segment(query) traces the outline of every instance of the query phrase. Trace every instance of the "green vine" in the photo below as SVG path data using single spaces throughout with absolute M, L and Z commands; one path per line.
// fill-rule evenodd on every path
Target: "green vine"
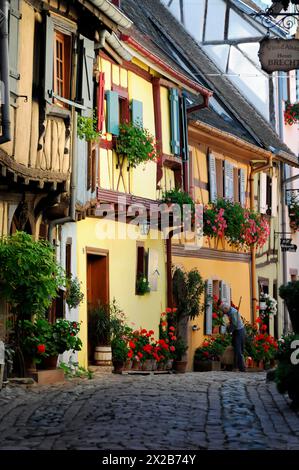
M 95 112 L 93 112 L 93 116 L 91 117 L 78 116 L 77 123 L 77 134 L 79 138 L 79 139 L 87 141 L 92 141 L 96 140 L 101 137 L 101 132 L 97 132 L 97 118 L 95 114 Z

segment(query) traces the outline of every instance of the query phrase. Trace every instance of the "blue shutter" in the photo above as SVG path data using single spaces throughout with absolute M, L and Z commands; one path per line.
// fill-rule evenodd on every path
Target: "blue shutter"
M 19 40 L 19 22 L 21 18 L 21 15 L 19 11 L 19 0 L 10 0 L 9 21 L 9 65 L 10 87 L 10 91 L 16 95 L 18 94 L 18 84 L 20 79 L 20 75 L 18 71 Z
M 79 36 L 83 43 L 82 65 L 82 103 L 87 109 L 82 111 L 82 115 L 88 117 L 92 117 L 93 111 L 93 74 L 94 52 L 94 42 L 82 36 Z
M 53 97 L 52 99 L 53 89 L 53 75 L 54 53 L 53 49 L 54 41 L 54 29 L 52 17 L 48 16 L 46 18 L 46 36 L 45 59 L 45 66 L 44 89 L 44 97 L 47 102 L 52 103 Z
M 178 89 L 172 88 L 169 91 L 170 107 L 171 129 L 171 149 L 172 153 L 176 155 L 180 155 L 180 127 L 179 96 Z
M 111 91 L 107 91 L 106 94 L 106 100 L 107 128 L 107 132 L 115 135 L 119 135 L 119 96 L 117 92 Z
M 143 127 L 143 103 L 140 101 L 132 99 L 131 103 L 132 121 L 133 124 L 138 126 Z

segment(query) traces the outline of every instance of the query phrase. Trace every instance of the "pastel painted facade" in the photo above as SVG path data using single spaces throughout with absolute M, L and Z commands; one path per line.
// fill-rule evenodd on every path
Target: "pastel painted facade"
M 79 317 L 83 347 L 78 356 L 80 365 L 86 367 L 93 362 L 93 349 L 88 336 L 89 311 L 99 303 L 105 304 L 114 300 L 125 313 L 129 326 L 154 330 L 158 339 L 160 316 L 167 306 L 167 294 L 169 287 L 167 280 L 167 258 L 164 241 L 159 230 L 151 228 L 145 236 L 138 225 L 132 225 L 133 218 L 138 215 L 138 205 L 142 207 L 138 222 L 149 220 L 150 206 L 157 203 L 164 189 L 182 185 L 183 172 L 180 146 L 175 150 L 173 136 L 179 132 L 180 121 L 176 120 L 179 113 L 179 101 L 183 88 L 181 83 L 175 75 L 165 77 L 162 70 L 156 71 L 154 59 L 135 53 L 138 43 L 127 44 L 125 39 L 121 44 L 121 49 L 112 53 L 107 42 L 94 57 L 94 87 L 97 100 L 93 106 L 103 110 L 101 125 L 101 139 L 88 143 L 78 138 L 76 144 L 77 175 L 76 184 L 76 203 L 77 219 L 71 252 L 71 256 L 77 260 L 74 274 L 80 281 L 85 300 L 79 307 Z M 119 133 L 119 125 L 126 122 L 139 123 L 157 139 L 161 155 L 158 161 L 150 161 L 133 168 L 115 149 L 115 142 Z M 140 269 L 149 283 L 150 292 L 144 295 L 137 295 L 136 284 Z M 60 243 L 64 252 L 63 245 L 67 239 L 68 225 L 62 225 Z M 196 84 L 189 80 L 186 87 L 199 95 Z M 121 65 L 114 57 L 119 53 L 129 61 Z M 116 211 L 110 221 L 104 212 L 110 208 Z M 72 315 L 76 318 L 76 310 Z

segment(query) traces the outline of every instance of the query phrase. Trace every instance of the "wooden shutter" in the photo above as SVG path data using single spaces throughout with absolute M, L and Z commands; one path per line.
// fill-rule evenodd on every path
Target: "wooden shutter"
M 266 201 L 267 195 L 267 177 L 266 173 L 260 173 L 260 178 L 259 183 L 260 181 L 259 192 L 259 212 L 265 214 L 267 210 L 267 205 Z
M 179 98 L 179 94 L 177 89 L 173 88 L 169 89 L 170 108 L 171 130 L 171 150 L 174 155 L 180 155 L 180 121 Z
M 206 289 L 205 310 L 205 334 L 208 335 L 212 334 L 212 324 L 213 304 L 213 281 L 209 278 L 206 282 Z
M 217 193 L 216 174 L 216 168 L 215 157 L 214 155 L 210 153 L 208 157 L 209 159 L 209 185 L 210 201 L 212 202 L 217 200 Z
M 105 73 L 100 73 L 99 76 L 99 80 L 97 94 L 97 129 L 100 133 L 103 129 L 103 125 L 105 117 L 104 113 L 104 109 L 105 89 Z
M 246 196 L 245 194 L 246 190 L 245 171 L 244 169 L 240 169 L 239 172 L 239 200 L 242 206 L 245 206 L 246 200 Z
M 272 177 L 271 194 L 271 215 L 272 217 L 276 217 L 277 215 L 277 203 L 278 205 L 277 196 L 277 188 L 278 182 L 277 177 L 276 175 Z
M 71 262 L 72 246 L 71 242 L 67 242 L 65 246 L 65 268 L 66 276 L 69 277 L 70 277 L 72 273 L 71 268 Z
M 46 36 L 45 59 L 45 66 L 44 89 L 44 98 L 48 103 L 52 103 L 53 99 L 53 70 L 54 52 L 53 48 L 54 42 L 54 29 L 52 17 L 47 15 L 46 20 Z
M 229 162 L 225 160 L 224 163 L 224 194 L 225 198 L 232 200 L 234 199 L 234 192 L 233 171 L 233 165 Z
M 86 189 L 89 190 L 91 189 L 92 183 L 92 143 L 89 141 L 87 144 L 88 151 L 87 156 L 87 184 Z
M 145 273 L 145 250 L 144 246 L 137 246 L 137 269 L 136 273 L 137 277 L 140 275 L 144 275 Z
M 140 101 L 133 99 L 132 99 L 131 103 L 132 123 L 137 126 L 143 127 L 143 103 Z
M 19 44 L 19 22 L 21 18 L 21 15 L 19 10 L 20 4 L 19 0 L 10 0 L 9 21 L 9 65 L 10 87 L 10 91 L 17 96 L 18 92 L 18 87 L 20 76 L 18 68 Z
M 81 95 L 82 103 L 87 109 L 82 111 L 82 115 L 88 117 L 92 117 L 93 113 L 93 75 L 94 53 L 94 42 L 80 35 L 80 40 L 83 45 L 81 57 L 82 76 L 82 93 Z
M 220 284 L 220 298 L 223 304 L 224 303 L 231 304 L 231 300 L 230 289 L 229 285 L 223 281 L 221 281 Z M 223 335 L 226 331 L 226 326 L 221 326 L 220 331 Z
M 115 135 L 119 135 L 119 97 L 117 92 L 113 91 L 107 91 L 106 94 L 106 101 L 107 107 L 106 111 L 107 115 L 107 132 L 108 132 Z
M 233 186 L 234 202 L 239 202 L 240 200 L 240 195 L 239 188 L 240 190 L 239 177 L 239 169 L 235 167 L 233 167 Z
M 223 160 L 217 158 L 215 159 L 216 171 L 216 175 L 217 193 L 217 197 L 222 198 L 224 194 L 223 181 L 224 180 L 223 176 Z

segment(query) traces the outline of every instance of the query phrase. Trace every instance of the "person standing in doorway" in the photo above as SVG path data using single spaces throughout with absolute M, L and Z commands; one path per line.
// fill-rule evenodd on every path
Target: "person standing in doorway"
M 232 344 L 234 348 L 235 368 L 240 369 L 238 370 L 245 373 L 245 363 L 243 353 L 244 355 L 245 339 L 245 331 L 244 324 L 241 318 L 240 312 L 235 308 L 224 302 L 221 306 L 223 313 L 228 316 L 230 323 L 229 330 L 232 334 Z

